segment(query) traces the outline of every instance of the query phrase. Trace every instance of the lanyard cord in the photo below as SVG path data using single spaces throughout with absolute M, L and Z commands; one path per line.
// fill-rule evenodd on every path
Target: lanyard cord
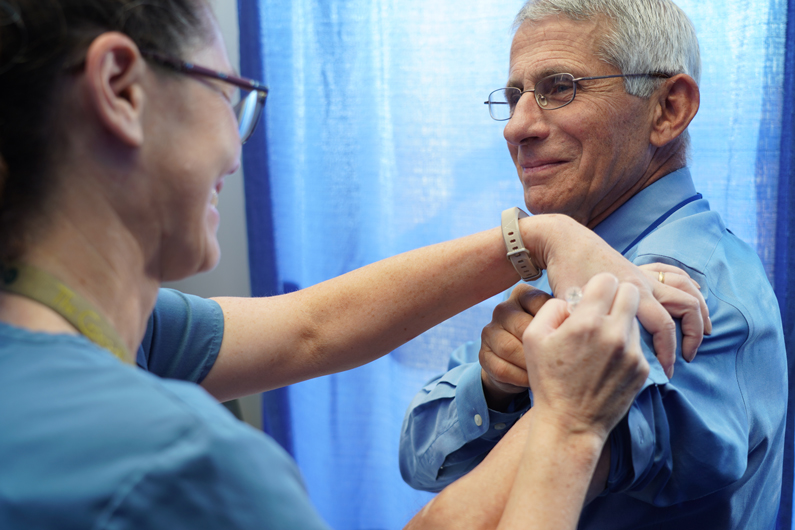
M 84 336 L 99 346 L 108 350 L 125 363 L 133 364 L 133 358 L 113 327 L 107 322 L 91 304 L 50 274 L 29 265 L 17 263 L 12 265 L 0 263 L 0 290 L 22 296 L 38 302 L 57 312 L 78 330 Z
M 649 226 L 631 243 L 620 253 L 624 255 L 650 233 L 658 227 L 677 211 L 686 205 L 696 200 L 702 199 L 702 195 L 698 193 L 693 196 L 689 197 L 673 207 L 666 212 L 656 220 Z

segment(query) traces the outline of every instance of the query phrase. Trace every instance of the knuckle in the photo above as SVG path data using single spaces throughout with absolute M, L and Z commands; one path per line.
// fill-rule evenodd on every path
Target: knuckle
M 522 352 L 521 343 L 516 338 L 511 335 L 505 333 L 496 338 L 495 345 L 495 352 L 499 357 L 506 358 L 510 358 L 515 356 L 517 352 Z
M 485 351 L 481 350 L 479 357 L 479 361 L 481 368 L 487 372 L 490 376 L 494 377 L 495 372 L 499 371 L 499 367 L 502 361 L 490 351 Z
M 510 378 L 510 371 L 508 366 L 504 363 L 495 363 L 486 370 L 494 380 L 502 383 L 509 382 Z
M 643 354 L 636 354 L 636 370 L 637 378 L 643 381 L 649 376 L 650 372 L 650 365 L 642 355 Z
M 691 295 L 689 300 L 688 301 L 687 305 L 690 311 L 697 313 L 701 313 L 701 304 L 700 300 L 696 297 Z
M 579 332 L 586 335 L 592 335 L 598 332 L 603 327 L 604 319 L 597 315 L 589 315 L 578 319 L 577 326 Z
M 700 310 L 700 301 L 697 297 L 692 294 L 688 293 L 684 291 L 680 291 L 681 294 L 678 301 L 679 306 L 686 310 Z
M 673 319 L 670 315 L 667 315 L 667 318 L 664 319 L 659 328 L 659 332 L 668 333 L 675 333 L 676 329 L 676 325 Z
M 512 303 L 508 301 L 500 303 L 496 306 L 493 312 L 492 317 L 492 323 L 500 322 L 504 320 L 512 311 Z
M 628 344 L 628 337 L 619 331 L 611 330 L 613 329 L 604 331 L 601 341 L 602 345 L 607 351 L 620 353 L 626 351 Z
M 481 339 L 483 343 L 487 343 L 491 341 L 491 337 L 498 335 L 501 330 L 499 326 L 492 322 L 486 325 L 483 329 L 481 333 Z
M 509 297 L 509 300 L 517 300 L 524 296 L 528 291 L 532 291 L 534 289 L 532 287 L 523 283 L 518 284 L 512 291 Z
M 479 362 L 482 368 L 486 369 L 491 363 L 491 356 L 493 355 L 491 351 L 487 349 L 481 348 L 478 356 Z
M 636 275 L 632 274 L 634 275 L 629 275 L 621 279 L 622 282 L 628 283 L 634 285 L 640 289 L 649 289 L 650 281 L 648 277 L 644 274 L 640 274 Z

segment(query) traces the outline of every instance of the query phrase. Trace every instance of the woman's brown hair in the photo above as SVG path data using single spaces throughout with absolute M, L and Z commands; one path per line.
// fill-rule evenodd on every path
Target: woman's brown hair
M 83 55 L 94 38 L 107 31 L 117 31 L 126 34 L 142 49 L 178 57 L 191 46 L 199 43 L 206 34 L 206 1 L 197 0 L 0 0 L 0 261 L 20 258 L 26 247 L 27 221 L 43 208 L 48 192 L 51 188 L 54 168 L 50 167 L 51 146 L 55 137 L 55 107 L 61 103 L 57 97 L 57 88 L 60 80 L 81 63 Z

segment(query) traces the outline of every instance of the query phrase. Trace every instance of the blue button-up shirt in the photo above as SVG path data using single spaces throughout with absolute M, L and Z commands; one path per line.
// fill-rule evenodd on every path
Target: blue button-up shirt
M 685 363 L 678 352 L 673 380 L 669 381 L 654 356 L 650 334 L 643 332 L 643 348 L 653 370 L 627 415 L 611 435 L 611 468 L 606 491 L 584 509 L 580 528 L 773 529 L 780 495 L 787 389 L 786 358 L 778 304 L 755 251 L 731 233 L 704 199 L 697 195 L 687 168 L 666 176 L 638 193 L 598 226 L 594 231 L 635 264 L 662 262 L 683 268 L 699 283 L 710 310 L 714 333 L 704 339 L 695 362 Z M 476 466 L 530 405 L 527 395 L 517 400 L 508 414 L 489 410 L 483 395 L 477 358 L 480 343 L 471 341 L 454 352 L 447 373 L 429 383 L 417 395 L 408 410 L 401 435 L 400 461 L 403 477 L 415 488 L 437 491 Z

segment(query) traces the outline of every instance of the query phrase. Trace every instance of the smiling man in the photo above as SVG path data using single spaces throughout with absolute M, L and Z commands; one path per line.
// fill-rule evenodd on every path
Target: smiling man
M 669 0 L 530 0 L 519 12 L 507 86 L 492 93 L 487 101 L 492 118 L 506 121 L 504 135 L 524 189 L 525 202 L 532 213 L 563 213 L 594 230 L 614 248 L 665 284 L 687 280 L 659 263 L 677 266 L 687 272 L 706 298 L 713 329 L 700 346 L 686 331 L 680 347 L 687 359 L 698 347 L 699 357 L 690 365 L 679 358 L 667 375 L 654 357 L 654 343 L 647 333 L 643 345 L 652 370 L 634 405 L 606 442 L 580 523 L 582 528 L 772 528 L 777 512 L 780 493 L 787 391 L 785 354 L 778 305 L 755 251 L 732 234 L 695 188 L 687 166 L 688 126 L 698 110 L 700 57 L 695 30 L 686 15 Z M 437 491 L 474 468 L 532 404 L 520 339 L 538 305 L 538 294 L 522 285 L 495 310 L 493 322 L 484 328 L 480 341 L 470 342 L 453 352 L 447 373 L 429 382 L 416 396 L 406 415 L 401 438 L 400 461 L 403 478 L 415 488 Z M 536 285 L 549 288 L 543 279 Z

